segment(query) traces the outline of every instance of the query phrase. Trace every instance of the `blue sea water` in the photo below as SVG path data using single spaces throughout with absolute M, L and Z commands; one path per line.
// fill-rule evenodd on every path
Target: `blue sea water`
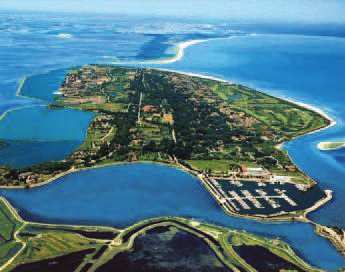
M 303 28 L 298 31 L 298 35 L 278 34 L 285 29 L 275 29 L 273 34 L 248 35 L 239 25 L 236 30 L 229 24 L 222 22 L 189 22 L 173 19 L 94 16 L 71 16 L 67 14 L 40 14 L 0 12 L 0 103 L 0 115 L 8 110 L 19 109 L 5 116 L 0 123 L 0 130 L 8 145 L 0 149 L 0 161 L 13 165 L 26 166 L 33 163 L 62 158 L 82 140 L 87 124 L 91 117 L 76 111 L 50 111 L 46 107 L 68 68 L 89 63 L 106 63 L 154 59 L 171 56 L 173 43 L 186 39 L 232 36 L 228 39 L 214 40 L 190 47 L 181 61 L 160 67 L 216 76 L 259 88 L 276 95 L 285 96 L 316 105 L 324 109 L 338 120 L 337 126 L 317 134 L 305 136 L 286 144 L 287 149 L 296 163 L 307 173 L 317 180 L 322 188 L 332 188 L 336 194 L 334 200 L 312 215 L 313 219 L 321 223 L 344 226 L 343 200 L 345 169 L 342 151 L 325 153 L 316 149 L 317 141 L 344 138 L 344 109 L 342 105 L 344 98 L 341 81 L 344 68 L 344 44 L 341 28 L 337 33 L 338 38 L 327 36 L 327 29 L 314 27 L 310 33 Z M 166 215 L 188 216 L 273 237 L 279 236 L 291 244 L 305 259 L 322 268 L 332 270 L 345 266 L 344 259 L 327 240 L 316 235 L 311 225 L 296 223 L 269 224 L 226 216 L 195 178 L 174 169 L 161 166 L 136 164 L 90 170 L 72 174 L 46 186 L 27 191 L 21 190 L 1 190 L 0 194 L 7 196 L 25 218 L 47 222 L 102 224 L 124 226 L 146 217 Z M 27 77 L 20 94 L 34 98 L 15 96 L 20 80 Z M 67 120 L 68 130 L 60 123 L 61 119 Z M 264 28 L 262 32 L 270 32 L 272 28 Z M 258 31 L 254 26 L 249 31 Z
M 345 89 L 342 81 L 345 69 L 345 38 L 337 37 L 332 37 L 282 34 L 278 35 L 263 34 L 232 37 L 233 38 L 215 40 L 196 45 L 187 49 L 184 58 L 178 62 L 162 66 L 165 68 L 210 75 L 247 85 L 281 97 L 286 97 L 316 106 L 325 111 L 337 121 L 337 125 L 324 131 L 301 137 L 284 145 L 292 158 L 302 170 L 317 181 L 322 188 L 334 190 L 334 199 L 322 208 L 312 214 L 311 219 L 326 225 L 334 225 L 345 228 L 345 213 L 341 212 L 345 204 L 345 149 L 334 152 L 328 152 L 317 150 L 317 144 L 321 141 L 326 141 L 340 139 L 345 139 L 345 128 L 344 124 L 345 116 Z
M 64 79 L 68 69 L 56 69 L 58 70 L 53 70 L 42 74 L 38 74 L 30 76 L 24 79 L 25 80 L 22 84 L 21 88 L 19 90 L 19 96 L 25 96 L 29 98 L 33 98 L 44 101 L 48 102 L 52 102 L 58 91 L 60 86 Z

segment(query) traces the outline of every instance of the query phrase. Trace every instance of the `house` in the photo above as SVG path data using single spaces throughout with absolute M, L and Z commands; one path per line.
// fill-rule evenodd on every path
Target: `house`
M 143 107 L 143 111 L 146 113 L 152 113 L 157 111 L 158 110 L 156 106 L 150 105 L 146 105 Z
M 240 169 L 241 173 L 242 176 L 248 178 L 267 179 L 271 177 L 271 173 L 267 170 L 263 168 L 259 167 L 246 167 L 245 165 L 241 165 Z

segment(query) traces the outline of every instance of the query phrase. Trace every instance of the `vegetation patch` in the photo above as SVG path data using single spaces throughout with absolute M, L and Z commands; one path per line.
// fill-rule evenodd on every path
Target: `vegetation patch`
M 288 102 L 240 85 L 226 83 L 170 72 L 148 69 L 138 69 L 113 66 L 89 65 L 69 72 L 59 90 L 62 95 L 57 96 L 50 108 L 65 107 L 95 112 L 96 116 L 90 125 L 84 143 L 64 161 L 45 163 L 23 169 L 12 169 L 4 167 L 0 168 L 0 184 L 28 186 L 54 178 L 67 171 L 121 161 L 151 160 L 169 163 L 176 162 L 183 163 L 199 172 L 206 171 L 210 174 L 231 175 L 243 165 L 253 165 L 263 167 L 273 173 L 281 173 L 294 177 L 293 182 L 311 185 L 312 181 L 295 167 L 285 152 L 275 148 L 275 145 L 325 126 L 330 122 L 317 113 Z

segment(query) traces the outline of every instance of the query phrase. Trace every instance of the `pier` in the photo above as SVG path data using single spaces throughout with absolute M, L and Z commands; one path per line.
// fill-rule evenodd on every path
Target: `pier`
M 298 205 L 296 200 L 289 196 L 287 190 L 281 188 L 282 184 L 270 184 L 271 187 L 261 181 L 260 185 L 258 182 L 249 180 L 238 182 L 236 179 L 218 180 L 216 178 L 210 177 L 204 174 L 199 174 L 198 176 L 204 185 L 224 210 L 229 213 L 258 214 L 267 215 L 271 214 L 286 213 L 286 210 L 298 210 Z M 228 183 L 231 189 L 224 189 L 224 184 Z M 256 186 L 248 189 L 248 184 L 256 184 Z M 272 189 L 273 185 L 277 188 Z

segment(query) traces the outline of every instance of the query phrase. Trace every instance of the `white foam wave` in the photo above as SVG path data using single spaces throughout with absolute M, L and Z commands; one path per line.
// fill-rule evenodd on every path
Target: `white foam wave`
M 72 39 L 73 37 L 73 35 L 68 33 L 60 33 L 56 35 L 59 39 Z

